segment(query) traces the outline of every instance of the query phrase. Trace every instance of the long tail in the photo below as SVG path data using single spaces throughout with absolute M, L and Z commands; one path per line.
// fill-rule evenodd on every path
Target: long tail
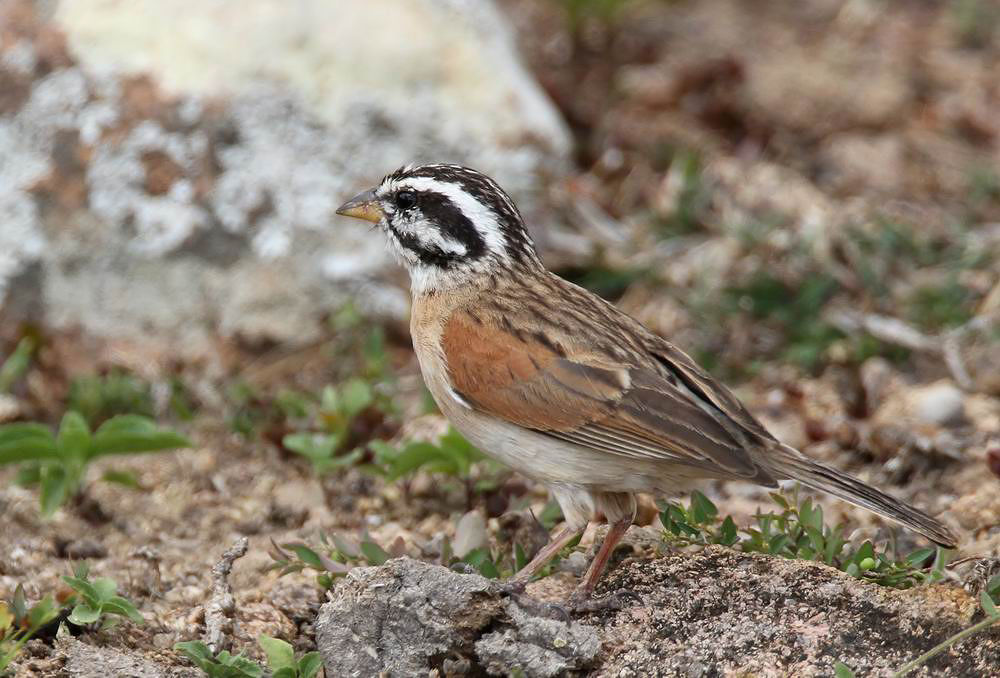
M 810 459 L 787 445 L 779 444 L 771 453 L 776 459 L 774 471 L 776 476 L 797 480 L 809 487 L 826 492 L 909 527 L 944 548 L 952 549 L 956 548 L 956 537 L 948 527 L 914 507 L 901 501 L 833 468 Z

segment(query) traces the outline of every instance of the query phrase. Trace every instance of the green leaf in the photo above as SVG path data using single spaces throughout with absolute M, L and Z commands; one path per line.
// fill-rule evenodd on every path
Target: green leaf
M 518 572 L 528 564 L 529 560 L 523 548 L 519 542 L 515 542 L 514 547 L 514 573 Z
M 42 471 L 42 465 L 38 463 L 26 463 L 19 468 L 12 482 L 22 487 L 31 487 L 40 483 Z
M 40 482 L 40 500 L 41 514 L 43 518 L 50 518 L 55 512 L 67 499 L 71 491 L 71 481 L 65 469 L 58 466 L 49 466 L 43 470 Z
M 57 438 L 57 446 L 60 456 L 64 459 L 85 459 L 92 438 L 86 421 L 82 415 L 75 411 L 70 410 L 65 413 L 61 421 Z
M 442 451 L 433 444 L 424 442 L 408 443 L 405 448 L 391 460 L 391 469 L 387 480 L 394 481 L 432 462 L 442 461 Z
M 28 613 L 26 602 L 26 597 L 24 592 L 23 585 L 19 583 L 16 587 L 11 606 L 16 619 L 23 619 Z
M 152 431 L 124 431 L 98 432 L 94 437 L 89 449 L 88 459 L 109 455 L 125 454 L 162 451 L 186 447 L 191 447 L 191 443 L 183 436 L 174 432 L 159 429 Z
M 911 567 L 922 567 L 935 552 L 934 548 L 927 547 L 916 550 L 906 556 L 905 561 L 906 564 Z
M 121 414 L 110 418 L 106 421 L 97 429 L 96 434 L 127 433 L 153 433 L 157 431 L 157 425 L 149 418 L 144 416 L 133 414 Z
M 101 595 L 98 589 L 90 582 L 83 578 L 66 576 L 62 576 L 62 580 L 72 589 L 81 595 L 87 603 L 96 608 L 99 608 L 101 603 Z
M 736 543 L 738 537 L 737 528 L 735 523 L 731 516 L 727 516 L 720 527 L 720 543 L 727 546 L 731 546 Z
M 100 609 L 92 606 L 86 602 L 80 602 L 72 610 L 68 618 L 69 621 L 79 626 L 84 626 L 96 622 L 100 616 Z
M 781 507 L 786 510 L 790 508 L 789 503 L 785 497 L 779 493 L 775 492 L 768 493 L 773 501 Z
M 319 652 L 308 652 L 300 658 L 298 662 L 298 674 L 299 678 L 313 678 L 318 672 L 322 666 L 322 659 Z
M 115 595 L 117 591 L 117 585 L 115 581 L 106 577 L 99 577 L 92 582 L 94 590 L 96 591 L 99 602 L 105 602 L 111 600 Z
M 135 489 L 139 489 L 140 485 L 137 476 L 132 472 L 123 470 L 109 469 L 103 473 L 102 480 L 108 482 Z
M 477 569 L 483 576 L 491 579 L 495 579 L 499 578 L 500 574 L 496 566 L 488 549 L 481 547 L 469 552 L 461 561 Z
M 855 672 L 842 662 L 838 661 L 834 664 L 835 678 L 855 678 Z
M 694 490 L 691 494 L 691 505 L 696 521 L 700 524 L 704 524 L 714 519 L 718 514 L 717 507 L 700 491 Z
M 379 566 L 383 564 L 390 558 L 389 554 L 376 543 L 368 540 L 361 541 L 360 548 L 362 553 L 369 564 Z
M 12 436 L 5 442 L 0 439 L 0 465 L 28 461 L 55 459 L 61 457 L 55 441 L 47 431 L 45 436 L 28 435 L 19 437 Z
M 56 618 L 59 612 L 59 608 L 51 595 L 47 595 L 30 609 L 27 614 L 27 618 L 29 627 L 34 629 L 40 627 Z
M 261 635 L 258 639 L 260 645 L 266 654 L 269 667 L 274 671 L 287 668 L 295 669 L 296 665 L 293 648 L 289 643 L 283 640 L 265 635 Z
M 341 411 L 347 419 L 351 419 L 368 406 L 371 405 L 374 399 L 371 387 L 368 383 L 363 380 L 355 378 L 349 380 L 341 386 L 339 391 Z
M 54 440 L 49 428 L 39 423 L 31 422 L 19 422 L 15 423 L 0 425 L 0 447 L 8 443 L 28 439 L 37 439 Z
M 311 567 L 321 570 L 325 569 L 319 555 L 312 549 L 306 545 L 300 542 L 298 543 L 289 543 L 281 545 L 285 548 L 291 549 L 302 562 Z
M 35 340 L 29 336 L 24 336 L 11 354 L 0 367 L 0 393 L 9 391 L 14 382 L 22 376 L 28 369 L 35 346 Z
M 144 624 L 144 619 L 131 601 L 121 596 L 114 596 L 103 604 L 103 611 L 125 617 L 137 624 Z
M 176 643 L 173 647 L 175 651 L 178 652 L 187 658 L 209 675 L 213 675 L 210 669 L 214 664 L 214 659 L 206 644 L 200 641 L 188 641 Z
M 980 596 L 980 602 L 986 614 L 991 617 L 996 617 L 1000 616 L 1000 609 L 999 611 L 996 604 L 992 599 L 988 592 L 984 590 Z
M 280 669 L 272 671 L 271 678 L 298 678 L 297 667 L 295 667 L 284 667 Z

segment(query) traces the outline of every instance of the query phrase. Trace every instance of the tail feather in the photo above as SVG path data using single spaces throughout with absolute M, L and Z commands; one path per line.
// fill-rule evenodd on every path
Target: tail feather
M 855 505 L 864 508 L 909 527 L 944 548 L 952 549 L 956 548 L 956 537 L 948 527 L 918 509 L 833 468 L 807 458 L 791 447 L 783 445 L 771 452 L 781 459 L 776 466 L 782 470 L 774 475 L 796 480 L 811 488 L 832 494 Z

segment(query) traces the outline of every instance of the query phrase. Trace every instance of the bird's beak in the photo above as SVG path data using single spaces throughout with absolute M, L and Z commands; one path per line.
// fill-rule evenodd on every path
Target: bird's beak
M 358 195 L 347 201 L 336 210 L 336 214 L 346 216 L 358 218 L 374 223 L 379 223 L 384 216 L 384 213 L 378 205 L 377 199 L 374 190 L 369 190 Z

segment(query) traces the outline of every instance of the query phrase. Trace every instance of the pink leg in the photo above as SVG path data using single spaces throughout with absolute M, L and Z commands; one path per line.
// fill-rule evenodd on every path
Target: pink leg
M 521 591 L 531 579 L 575 537 L 582 532 L 584 528 L 573 527 L 567 524 L 554 534 L 550 540 L 536 555 L 530 562 L 508 581 L 508 587 Z
M 597 553 L 593 559 L 583 580 L 571 596 L 571 600 L 578 602 L 585 600 L 590 597 L 606 567 L 609 559 L 615 547 L 620 541 L 632 523 L 633 517 L 629 516 L 611 524 L 608 532 Z

